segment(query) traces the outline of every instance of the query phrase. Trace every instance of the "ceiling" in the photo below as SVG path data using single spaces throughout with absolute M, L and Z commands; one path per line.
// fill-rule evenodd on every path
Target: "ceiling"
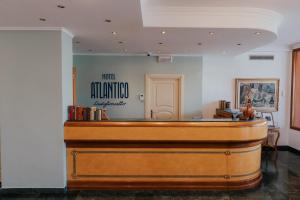
M 152 54 L 176 54 L 193 55 L 216 54 L 237 54 L 261 47 L 271 50 L 276 48 L 285 49 L 291 45 L 300 41 L 300 14 L 299 10 L 300 0 L 191 0 L 138 0 L 32 0 L 0 0 L 0 28 L 5 29 L 12 29 L 17 27 L 38 28 L 64 27 L 74 35 L 74 53 L 81 54 L 144 54 L 148 51 Z M 238 19 L 243 19 L 237 14 L 233 20 L 210 18 L 201 21 L 198 9 L 206 9 L 206 14 L 216 18 L 217 14 L 213 16 L 209 10 L 216 9 L 228 10 L 234 8 L 236 11 L 249 8 L 256 9 L 264 9 L 268 11 L 273 11 L 282 16 L 282 20 L 276 29 L 270 29 L 259 26 L 246 27 L 248 21 L 239 20 L 240 26 L 238 28 Z M 152 13 L 152 18 L 144 17 L 154 8 L 162 13 Z M 227 22 L 237 22 L 226 27 L 220 26 L 222 21 Z M 167 21 L 167 17 L 171 18 L 176 15 L 176 20 Z M 183 9 L 188 12 L 181 16 Z M 58 4 L 66 7 L 59 9 Z M 46 21 L 39 20 L 43 17 Z M 150 18 L 151 24 L 147 23 Z M 257 19 L 257 24 L 261 21 Z M 162 31 L 167 32 L 162 35 Z M 116 32 L 115 36 L 112 32 Z M 104 21 L 111 20 L 111 22 Z

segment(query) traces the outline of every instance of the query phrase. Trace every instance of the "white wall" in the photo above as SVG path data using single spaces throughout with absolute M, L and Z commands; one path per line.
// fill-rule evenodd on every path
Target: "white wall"
M 281 136 L 279 141 L 279 145 L 288 145 L 288 134 L 287 129 L 289 125 L 288 117 L 289 115 L 288 103 L 289 99 L 289 94 L 285 91 L 290 89 L 287 83 L 289 80 L 290 52 L 249 52 L 235 57 L 225 56 L 203 56 L 203 113 L 204 117 L 212 117 L 215 112 L 215 110 L 218 106 L 218 100 L 224 99 L 232 102 L 233 106 L 235 101 L 235 78 L 280 78 L 280 87 L 279 112 L 275 114 L 275 124 L 278 124 L 281 128 Z M 249 54 L 260 54 L 264 55 L 275 54 L 275 61 L 250 61 L 248 57 Z
M 115 73 L 117 81 L 129 82 L 129 99 L 124 100 L 127 104 L 123 106 L 108 107 L 110 118 L 144 118 L 144 102 L 139 101 L 138 95 L 144 92 L 145 74 L 184 74 L 184 118 L 190 118 L 201 115 L 202 103 L 202 57 L 175 57 L 172 63 L 157 63 L 157 57 L 139 56 L 98 56 L 74 55 L 74 65 L 76 66 L 78 75 L 77 86 L 78 104 L 88 106 L 93 106 L 95 99 L 91 99 L 90 88 L 90 83 L 93 81 L 101 81 L 101 77 L 102 73 Z M 111 101 L 115 101 L 114 99 L 110 99 Z
M 63 110 L 70 100 L 68 97 L 72 91 L 70 82 L 72 74 L 68 74 L 72 65 L 72 44 L 70 39 L 60 31 L 0 31 L 0 110 L 1 132 L 2 188 L 64 188 L 66 180 L 65 177 L 65 159 L 64 155 L 65 151 L 63 128 L 64 117 Z
M 61 35 L 61 51 L 62 57 L 61 70 L 62 68 L 61 82 L 60 82 L 62 90 L 61 89 L 62 101 L 62 106 L 61 110 L 62 118 L 62 122 L 66 122 L 68 118 L 67 111 L 68 106 L 73 104 L 73 82 L 72 78 L 73 58 L 73 48 L 72 37 L 64 32 L 62 32 Z M 62 151 L 63 158 L 62 156 L 62 161 L 64 165 L 63 167 L 65 184 L 66 184 L 67 176 L 66 167 L 67 169 L 66 163 L 66 159 L 65 142 Z M 62 142 L 64 139 L 64 135 L 60 135 Z

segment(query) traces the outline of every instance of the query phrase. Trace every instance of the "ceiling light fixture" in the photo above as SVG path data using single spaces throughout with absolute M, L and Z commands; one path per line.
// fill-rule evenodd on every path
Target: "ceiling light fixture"
M 164 35 L 166 34 L 166 31 L 162 31 L 161 34 Z
M 62 9 L 66 7 L 63 5 L 57 5 L 57 7 Z
M 112 33 L 113 35 L 117 35 L 117 32 L 113 31 Z
M 46 21 L 46 19 L 44 18 L 39 18 L 40 21 Z
M 104 22 L 109 23 L 111 23 L 111 20 L 109 19 L 105 19 Z
M 215 36 L 215 32 L 209 32 L 209 35 L 213 36 L 214 34 Z
M 261 32 L 255 32 L 254 34 L 258 36 L 261 35 Z

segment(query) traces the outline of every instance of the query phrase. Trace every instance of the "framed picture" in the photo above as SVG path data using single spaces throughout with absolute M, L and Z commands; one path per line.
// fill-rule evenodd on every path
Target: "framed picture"
M 272 112 L 262 112 L 262 118 L 264 118 L 267 122 L 268 126 L 275 126 L 273 114 Z
M 241 109 L 245 108 L 249 99 L 251 100 L 254 109 L 259 112 L 274 112 L 278 111 L 279 93 L 279 79 L 236 79 L 236 107 L 237 109 Z

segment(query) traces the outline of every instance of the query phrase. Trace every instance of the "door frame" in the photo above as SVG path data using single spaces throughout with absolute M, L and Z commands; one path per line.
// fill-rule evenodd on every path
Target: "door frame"
M 151 105 L 150 93 L 151 89 L 150 86 L 151 79 L 159 78 L 172 79 L 178 79 L 179 83 L 179 90 L 178 97 L 179 95 L 178 103 L 179 119 L 181 119 L 183 115 L 184 111 L 184 75 L 180 74 L 145 74 L 145 104 L 144 102 L 145 108 L 145 114 L 144 112 L 145 119 L 150 119 L 151 117 L 150 111 L 151 111 L 150 105 Z
M 76 93 L 77 87 L 77 70 L 75 66 L 73 66 L 72 71 L 72 83 L 73 99 L 73 105 L 77 105 L 77 91 Z

